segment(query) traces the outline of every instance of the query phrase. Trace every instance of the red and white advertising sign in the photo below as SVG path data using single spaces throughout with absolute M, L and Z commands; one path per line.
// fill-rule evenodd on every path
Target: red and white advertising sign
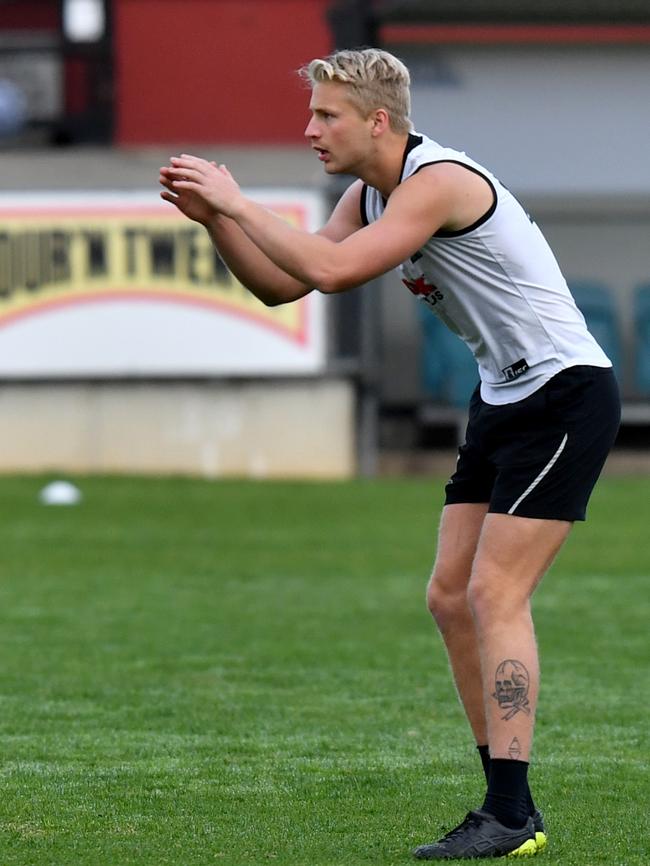
M 217 255 L 204 228 L 186 219 L 154 193 L 121 192 L 117 193 L 0 195 L 0 377 L 233 376 L 316 374 L 325 368 L 325 313 L 322 296 L 317 291 L 291 304 L 268 308 L 256 299 L 230 274 Z M 323 204 L 321 195 L 287 189 L 246 191 L 250 196 L 296 226 L 313 232 L 323 224 Z

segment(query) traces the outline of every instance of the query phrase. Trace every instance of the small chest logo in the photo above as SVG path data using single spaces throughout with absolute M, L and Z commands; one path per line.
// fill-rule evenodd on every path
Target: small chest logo
M 529 370 L 529 365 L 525 359 L 521 359 L 516 362 L 506 367 L 502 371 L 507 381 L 511 381 L 517 378 Z
M 413 294 L 419 296 L 428 294 L 437 288 L 434 285 L 428 284 L 423 276 L 420 276 L 414 280 L 403 279 L 402 281 Z
M 410 280 L 403 278 L 403 282 L 412 294 L 422 299 L 433 306 L 438 302 L 443 300 L 444 295 L 434 284 L 427 283 L 424 276 L 420 276 L 414 280 Z

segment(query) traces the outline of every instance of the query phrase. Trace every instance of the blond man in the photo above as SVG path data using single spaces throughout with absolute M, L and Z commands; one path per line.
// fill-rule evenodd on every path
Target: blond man
M 326 225 L 313 235 L 296 229 L 244 196 L 227 168 L 184 154 L 160 170 L 163 198 L 206 227 L 223 261 L 247 288 L 268 305 L 291 302 L 314 290 L 327 294 L 342 292 L 398 268 L 407 289 L 465 341 L 476 357 L 480 382 L 470 401 L 468 426 L 456 469 L 446 488 L 435 563 L 428 589 L 428 604 L 445 642 L 455 683 L 483 762 L 488 787 L 483 804 L 439 841 L 421 846 L 413 853 L 419 859 L 460 859 L 536 853 L 546 845 L 545 829 L 530 793 L 527 777 L 539 683 L 538 655 L 530 609 L 531 595 L 577 520 L 584 520 L 587 502 L 615 436 L 620 418 L 618 391 L 609 360 L 591 336 L 544 237 L 513 196 L 492 173 L 462 153 L 443 146 L 411 129 L 408 69 L 395 56 L 377 49 L 362 49 L 315 60 L 301 71 L 311 86 L 310 120 L 304 133 L 328 175 L 345 174 L 357 177 L 343 194 Z

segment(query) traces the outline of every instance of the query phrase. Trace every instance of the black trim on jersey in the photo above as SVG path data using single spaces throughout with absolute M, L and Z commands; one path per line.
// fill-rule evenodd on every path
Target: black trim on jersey
M 449 159 L 431 161 L 418 166 L 411 176 L 415 175 L 421 169 L 431 165 L 443 163 L 450 163 L 459 165 L 476 174 L 485 180 L 491 188 L 493 199 L 492 205 L 481 217 L 469 226 L 459 230 L 451 231 L 440 229 L 432 236 L 435 238 L 452 238 L 461 236 L 470 233 L 485 223 L 494 213 L 498 204 L 496 189 L 493 183 L 487 176 L 477 169 L 461 161 Z
M 418 136 L 410 132 L 407 141 L 404 152 L 400 173 L 400 183 L 403 178 L 403 174 L 408 156 L 415 148 L 423 143 L 423 136 Z
M 400 182 L 401 182 L 407 158 L 411 151 L 423 143 L 423 137 L 409 132 L 405 147 L 400 172 Z M 366 208 L 366 203 L 368 187 L 364 182 L 361 192 L 360 201 L 360 212 L 362 224 L 366 227 L 369 223 Z M 384 208 L 387 206 L 387 199 L 381 196 Z
M 363 226 L 368 226 L 369 222 L 367 217 L 366 208 L 366 203 L 368 188 L 367 184 L 363 183 L 360 196 L 360 213 L 361 221 Z
M 361 212 L 361 221 L 362 225 L 367 226 L 368 224 L 368 216 L 366 212 L 366 200 L 368 197 L 368 185 L 369 184 L 365 183 L 361 188 L 361 197 L 359 200 L 359 208 Z
M 407 158 L 411 151 L 423 143 L 423 136 L 418 136 L 409 132 L 403 155 L 402 164 L 400 170 L 400 174 L 398 183 L 401 183 L 403 179 L 403 175 Z M 385 209 L 387 203 L 387 199 L 382 195 L 382 202 Z

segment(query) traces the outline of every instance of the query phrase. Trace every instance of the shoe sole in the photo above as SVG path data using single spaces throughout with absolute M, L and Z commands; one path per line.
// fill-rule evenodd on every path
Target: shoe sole
M 523 844 L 506 855 L 508 857 L 534 856 L 539 850 L 535 839 L 528 839 Z
M 520 846 L 506 855 L 508 857 L 513 857 L 532 856 L 544 850 L 547 844 L 547 838 L 545 833 L 537 831 L 535 834 L 535 839 L 529 839 Z

